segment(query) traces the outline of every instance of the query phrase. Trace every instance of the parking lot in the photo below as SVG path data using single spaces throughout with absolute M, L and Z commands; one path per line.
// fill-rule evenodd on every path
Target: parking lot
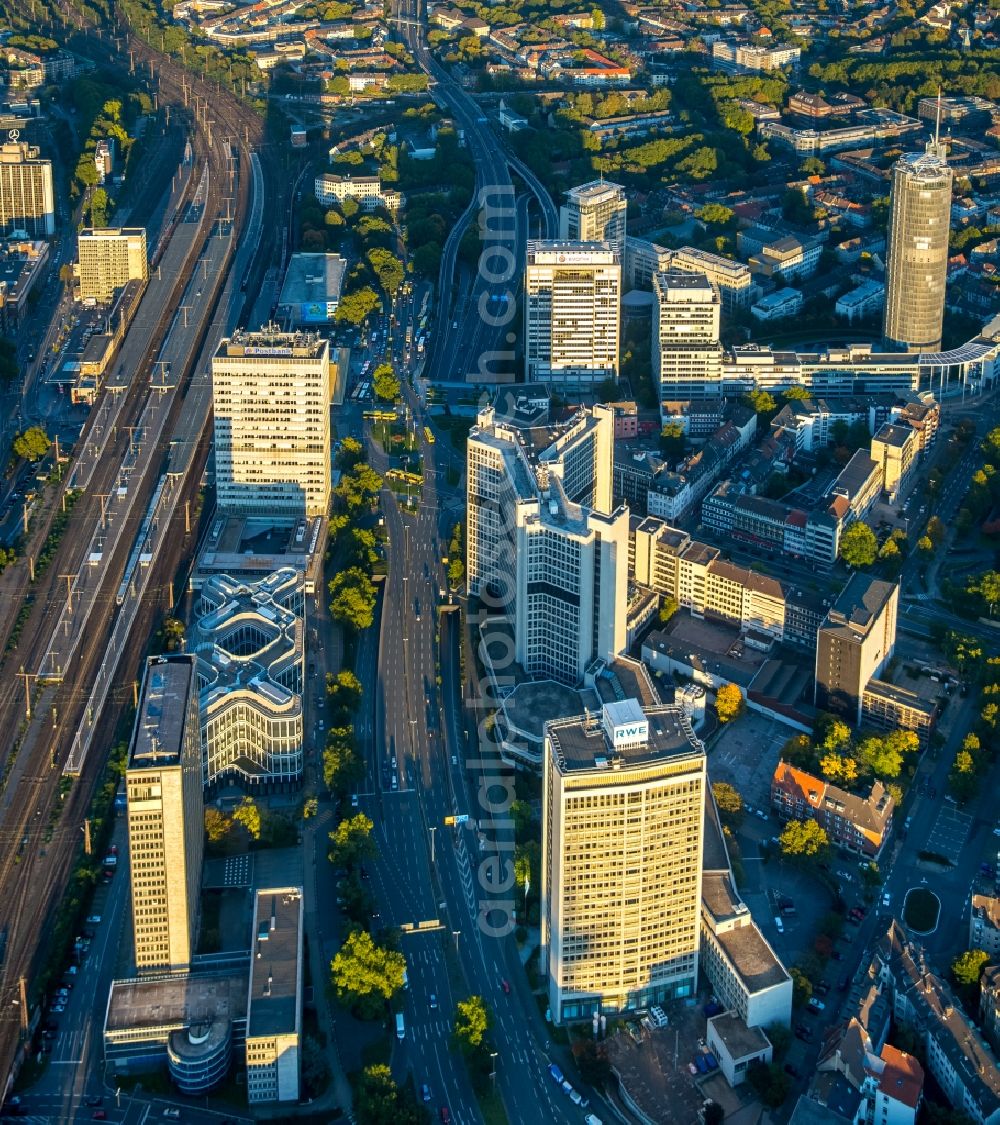
M 953 865 L 957 865 L 970 831 L 973 819 L 970 815 L 960 811 L 953 804 L 945 803 L 941 807 L 926 843 L 926 850 L 945 857 Z
M 770 783 L 783 745 L 795 733 L 791 728 L 753 712 L 747 712 L 736 722 L 725 726 L 710 752 L 708 760 L 708 771 L 713 782 L 724 781 L 731 783 L 743 797 L 744 804 L 750 809 L 768 809 L 770 802 Z

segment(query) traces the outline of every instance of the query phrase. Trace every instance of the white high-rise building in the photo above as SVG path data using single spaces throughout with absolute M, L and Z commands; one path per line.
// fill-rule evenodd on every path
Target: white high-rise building
M 144 228 L 86 228 L 80 231 L 78 238 L 79 278 L 79 296 L 82 301 L 108 302 L 116 290 L 123 287 L 133 280 L 146 281 L 148 274 L 146 233 Z
M 491 408 L 484 409 L 469 437 L 467 457 L 467 572 L 470 592 L 507 611 L 513 622 L 516 659 L 527 672 L 576 685 L 594 658 L 612 659 L 626 647 L 629 509 L 623 505 L 613 509 L 613 411 L 601 405 L 580 413 L 566 426 L 523 429 Z
M 527 380 L 580 387 L 591 386 L 617 376 L 619 356 L 621 278 L 621 264 L 615 251 L 598 242 L 564 242 L 530 241 L 527 246 L 525 355 Z
M 619 262 L 623 261 L 625 249 L 627 210 L 627 202 L 623 187 L 607 181 L 597 180 L 571 189 L 567 192 L 566 202 L 560 209 L 560 239 L 573 242 L 606 242 L 617 253 Z
M 696 994 L 700 940 L 706 773 L 705 751 L 681 708 L 662 706 L 644 708 L 634 699 L 605 704 L 601 713 L 547 723 L 544 737 L 541 923 L 541 964 L 548 977 L 550 1006 L 555 1022 L 587 1018 L 596 1012 L 618 1013 Z
M 186 971 L 194 951 L 200 895 L 204 829 L 204 810 L 201 777 L 198 696 L 194 657 L 186 655 L 148 659 L 125 772 L 135 961 L 139 971 Z
M 40 150 L 23 142 L 14 141 L 0 146 L 0 226 L 4 235 L 10 236 L 21 230 L 33 239 L 50 238 L 55 233 L 55 209 L 51 160 L 40 158 Z
M 327 515 L 331 480 L 330 404 L 333 378 L 329 342 L 314 333 L 285 333 L 269 327 L 253 332 L 241 330 L 231 338 L 222 340 L 212 360 L 216 468 L 218 507 L 224 511 L 280 521 Z
M 655 299 L 652 333 L 652 366 L 654 381 L 658 382 L 660 399 L 670 401 L 718 396 L 723 354 L 719 336 L 721 303 L 718 288 L 703 275 L 684 272 L 654 274 L 653 285 Z

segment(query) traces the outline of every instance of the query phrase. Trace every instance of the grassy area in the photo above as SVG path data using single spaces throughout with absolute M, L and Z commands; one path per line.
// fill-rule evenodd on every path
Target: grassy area
M 479 1107 L 486 1125 L 508 1125 L 508 1118 L 501 1097 L 496 1091 L 491 1089 L 483 1093 L 476 1093 Z
M 419 439 L 413 432 L 408 431 L 405 425 L 399 421 L 393 422 L 379 421 L 372 424 L 372 434 L 386 454 L 397 454 L 407 452 L 412 452 L 418 449 L 420 444 Z

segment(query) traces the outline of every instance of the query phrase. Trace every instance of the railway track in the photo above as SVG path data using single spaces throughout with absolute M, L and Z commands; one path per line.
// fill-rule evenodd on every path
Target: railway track
M 129 440 L 119 425 L 119 433 L 111 439 L 88 491 L 79 501 L 56 555 L 35 593 L 36 601 L 0 680 L 0 730 L 14 735 L 7 749 L 18 753 L 8 786 L 0 799 L 0 928 L 8 927 L 8 942 L 0 989 L 0 1066 L 9 1080 L 23 1057 L 22 1027 L 26 1016 L 18 1002 L 22 976 L 33 994 L 45 931 L 80 848 L 80 828 L 107 753 L 90 753 L 76 782 L 65 796 L 57 768 L 83 718 L 89 689 L 101 660 L 113 617 L 114 600 L 109 594 L 102 612 L 97 609 L 72 665 L 59 685 L 35 688 L 31 721 L 17 721 L 24 712 L 25 681 L 19 683 L 15 669 L 35 667 L 58 617 L 60 574 L 70 573 L 85 536 L 74 529 L 92 528 L 100 517 L 98 496 L 109 488 Z M 160 101 L 177 106 L 193 95 L 212 106 L 213 120 L 195 102 L 195 153 L 211 170 L 202 223 L 213 224 L 219 214 L 232 212 L 234 228 L 230 247 L 237 245 L 245 218 L 249 175 L 232 177 L 230 142 L 239 148 L 242 166 L 249 169 L 249 145 L 259 143 L 262 124 L 246 106 L 206 85 L 130 34 L 119 57 L 129 53 L 140 64 L 152 62 Z M 124 707 L 132 701 L 131 685 L 158 607 L 189 544 L 172 526 L 166 550 L 151 574 L 150 594 L 139 609 L 106 706 L 88 721 L 94 722 L 95 746 L 106 750 Z M 151 365 L 172 322 L 177 292 L 182 294 L 197 265 L 196 251 L 203 243 L 204 226 L 195 238 L 169 302 L 142 362 Z M 208 447 L 203 426 L 182 489 L 187 500 L 196 494 Z M 149 382 L 136 371 L 120 417 L 137 419 L 149 392 Z M 135 509 L 141 516 L 158 479 L 155 456 L 136 491 Z M 113 588 L 131 547 L 127 535 L 115 547 L 103 589 Z M 167 436 L 177 423 L 192 374 L 193 360 L 178 389 L 164 432 Z M 99 59 L 111 63 L 118 55 L 111 43 L 87 35 Z M 190 354 L 196 358 L 209 325 L 212 301 L 203 310 L 201 329 Z M 26 596 L 29 588 L 23 578 L 8 596 Z M 219 271 L 215 286 L 223 286 L 226 272 Z M 51 820 L 56 821 L 50 840 L 45 839 Z M 169 441 L 165 436 L 161 452 L 165 458 Z

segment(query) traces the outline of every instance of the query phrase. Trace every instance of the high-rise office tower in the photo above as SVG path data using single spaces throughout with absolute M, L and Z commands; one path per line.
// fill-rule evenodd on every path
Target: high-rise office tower
M 514 419 L 500 418 L 492 407 L 480 412 L 478 424 L 470 434 L 467 453 L 467 570 L 470 591 L 488 604 L 506 609 L 513 622 L 516 658 L 527 672 L 576 685 L 594 658 L 612 659 L 626 647 L 628 559 L 628 510 L 625 504 L 613 509 L 613 411 L 599 404 L 560 427 L 519 426 Z
M 541 926 L 542 965 L 548 976 L 550 1006 L 556 1022 L 587 1017 L 596 1011 L 621 1012 L 696 994 L 699 953 L 706 773 L 704 748 L 680 708 L 661 706 L 642 708 L 635 699 L 603 706 L 602 713 L 547 723 L 544 737 Z
M 204 820 L 196 665 L 193 655 L 149 658 L 146 665 L 139 708 L 132 736 L 126 773 L 127 808 L 135 958 L 138 971 L 178 971 L 188 969 L 195 944 L 202 867 Z
M 30 236 L 37 239 L 51 237 L 55 230 L 55 210 L 51 161 L 39 157 L 40 150 L 23 142 L 11 142 L 0 146 L 0 224 L 3 228 L 2 234 L 9 235 L 16 231 L 25 231 Z
M 218 504 L 221 510 L 284 521 L 327 514 L 331 483 L 329 406 L 333 390 L 329 341 L 309 332 L 283 333 L 269 326 L 254 332 L 242 331 L 221 342 L 212 360 L 216 469 Z
M 673 271 L 652 276 L 655 301 L 652 328 L 652 368 L 661 399 L 672 400 L 717 397 L 720 393 L 722 350 L 720 342 L 720 322 L 721 302 L 718 288 L 702 274 Z
M 146 280 L 148 273 L 146 233 L 144 228 L 84 228 L 78 235 L 79 289 L 81 301 L 91 300 L 103 303 L 111 299 L 115 291 L 133 280 Z
M 940 350 L 946 286 L 953 174 L 946 161 L 946 148 L 936 140 L 927 144 L 925 152 L 902 155 L 892 169 L 891 204 L 886 263 L 886 298 L 883 332 L 888 347 L 913 352 Z
M 864 691 L 871 679 L 878 676 L 891 658 L 895 645 L 899 592 L 899 585 L 855 573 L 830 609 L 818 632 L 815 669 L 815 705 L 821 709 L 841 716 L 853 725 L 860 724 Z
M 616 253 L 620 264 L 624 258 L 626 233 L 627 203 L 622 186 L 599 179 L 571 189 L 566 194 L 566 202 L 560 209 L 560 239 L 575 242 L 607 242 Z
M 593 386 L 617 375 L 619 355 L 621 268 L 617 253 L 601 243 L 530 241 L 527 246 L 525 355 L 527 380 L 579 387 Z

